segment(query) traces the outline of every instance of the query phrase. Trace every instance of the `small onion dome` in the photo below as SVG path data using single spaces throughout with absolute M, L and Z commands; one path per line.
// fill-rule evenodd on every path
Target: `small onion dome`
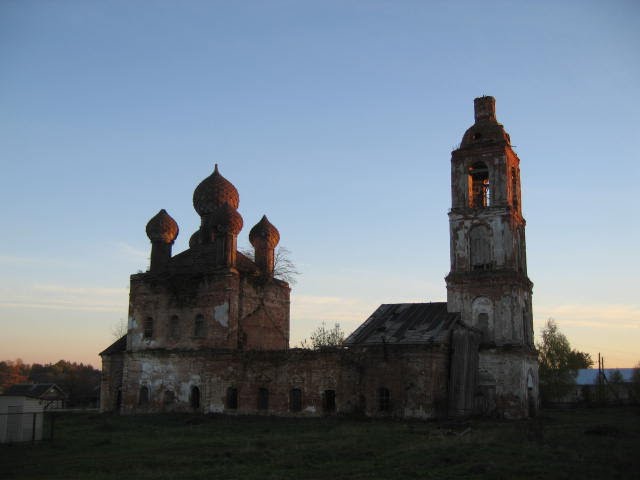
M 179 231 L 178 225 L 172 217 L 163 209 L 149 221 L 146 227 L 146 232 L 151 242 L 160 242 L 168 244 L 173 244 L 178 235 Z
M 249 235 L 249 239 L 254 248 L 258 242 L 265 242 L 269 248 L 275 248 L 280 239 L 279 231 L 269 221 L 265 215 L 263 215 L 262 219 L 252 228 Z
M 215 209 L 227 203 L 237 210 L 239 203 L 239 195 L 237 190 L 233 184 L 226 179 L 219 173 L 217 164 L 216 163 L 213 174 L 206 178 L 196 187 L 193 197 L 193 205 L 198 214 L 202 216 L 212 213 Z
M 189 248 L 193 248 L 196 246 L 201 244 L 201 235 L 200 230 L 198 230 L 190 237 L 189 242 Z
M 228 203 L 224 203 L 213 211 L 211 217 L 211 222 L 216 228 L 218 232 L 229 232 L 236 235 L 240 232 L 243 226 L 243 221 L 242 217 L 233 206 Z

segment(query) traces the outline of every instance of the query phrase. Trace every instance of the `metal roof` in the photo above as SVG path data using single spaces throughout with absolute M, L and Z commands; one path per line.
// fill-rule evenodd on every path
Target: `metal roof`
M 459 313 L 448 313 L 446 302 L 434 302 L 432 303 L 417 303 L 383 304 L 361 325 L 346 339 L 345 345 L 370 344 L 415 344 L 441 342 L 446 340 L 446 334 L 460 317 Z
M 127 343 L 127 335 L 125 334 L 98 355 L 109 355 L 125 351 Z
M 576 377 L 576 385 L 593 385 L 597 383 L 598 373 L 598 369 L 578 369 Z M 620 371 L 621 374 L 625 383 L 631 382 L 634 369 L 632 368 L 622 368 L 618 369 L 614 368 L 603 369 L 606 379 L 610 380 L 614 371 Z
M 51 383 L 44 384 L 16 384 L 11 386 L 6 389 L 3 395 L 6 396 L 22 396 L 34 398 L 42 398 L 46 399 L 59 398 L 65 398 L 66 396 L 62 389 L 55 384 Z

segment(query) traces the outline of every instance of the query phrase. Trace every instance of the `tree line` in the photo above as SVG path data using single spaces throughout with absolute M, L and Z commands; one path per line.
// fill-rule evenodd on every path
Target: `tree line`
M 0 361 L 0 393 L 4 392 L 7 388 L 15 384 L 34 383 L 56 383 L 67 395 L 67 405 L 70 407 L 87 406 L 95 404 L 98 396 L 101 377 L 101 371 L 96 369 L 92 365 L 62 360 L 55 363 L 39 364 L 26 364 L 21 359 Z

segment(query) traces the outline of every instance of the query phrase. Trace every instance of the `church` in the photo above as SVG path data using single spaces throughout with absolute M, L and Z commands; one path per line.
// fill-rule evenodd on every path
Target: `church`
M 200 227 L 190 238 L 188 249 L 173 256 L 171 248 L 180 230 L 175 220 L 163 209 L 145 227 L 152 246 L 149 271 L 131 275 L 127 334 L 102 352 L 101 411 L 128 414 L 159 412 L 188 412 L 298 416 L 355 415 L 378 417 L 442 418 L 474 415 L 521 418 L 534 415 L 538 404 L 538 364 L 533 339 L 532 308 L 532 284 L 527 275 L 525 233 L 525 221 L 522 215 L 519 158 L 511 147 L 510 138 L 496 117 L 494 97 L 485 96 L 474 99 L 475 120 L 451 155 L 450 271 L 446 277 L 447 302 L 383 304 L 347 338 L 341 348 L 314 350 L 289 348 L 290 285 L 274 276 L 274 253 L 281 237 L 265 215 L 249 230 L 249 240 L 255 251 L 252 259 L 237 250 L 237 239 L 245 223 L 238 211 L 239 193 L 232 183 L 223 177 L 217 168 L 194 189 L 193 205 L 201 220 Z

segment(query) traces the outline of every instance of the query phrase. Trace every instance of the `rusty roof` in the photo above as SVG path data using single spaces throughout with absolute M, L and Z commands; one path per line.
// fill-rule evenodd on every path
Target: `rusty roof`
M 127 335 L 125 334 L 98 355 L 109 355 L 125 351 L 127 343 Z
M 376 344 L 407 344 L 440 343 L 447 340 L 447 333 L 460 317 L 460 313 L 448 313 L 446 302 L 435 302 L 431 303 L 416 303 L 386 304 L 380 305 L 376 311 L 346 339 L 345 345 Z

